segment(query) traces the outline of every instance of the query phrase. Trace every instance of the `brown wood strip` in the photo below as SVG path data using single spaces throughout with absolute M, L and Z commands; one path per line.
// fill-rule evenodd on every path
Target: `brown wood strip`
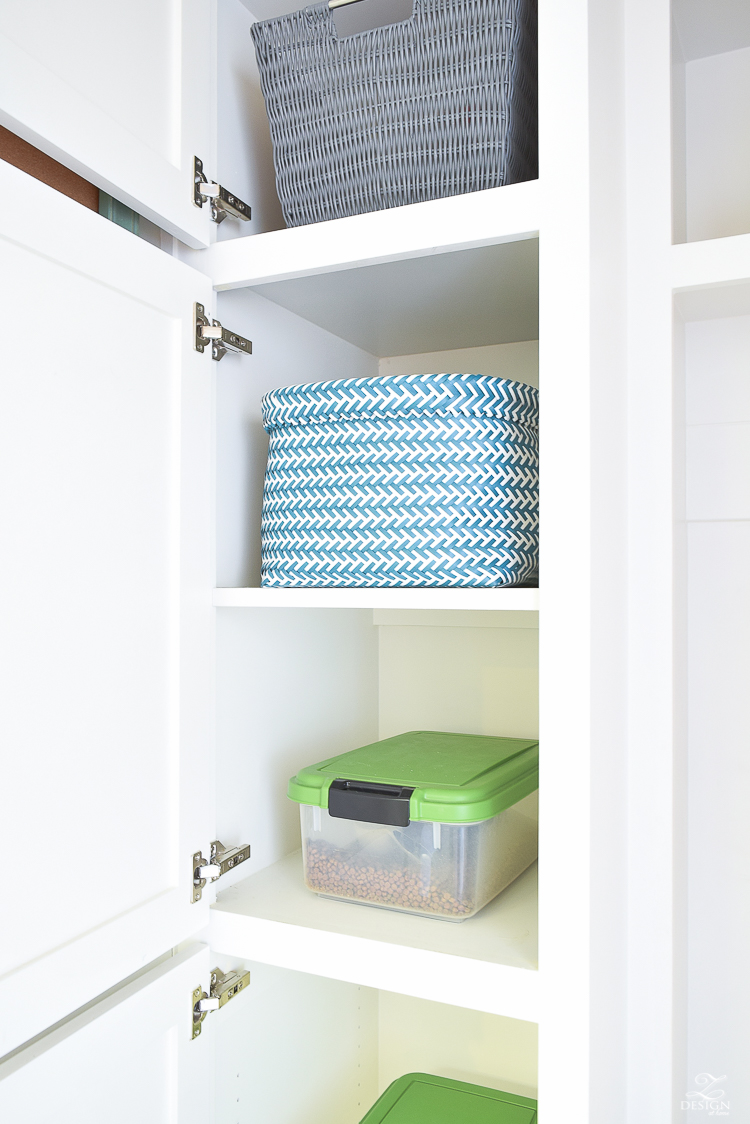
M 99 190 L 94 185 L 5 128 L 0 125 L 0 158 L 90 209 L 99 212 Z

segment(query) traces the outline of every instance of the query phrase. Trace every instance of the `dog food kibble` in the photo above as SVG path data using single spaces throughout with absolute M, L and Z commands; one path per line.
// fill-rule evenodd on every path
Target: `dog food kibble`
M 447 889 L 423 877 L 419 869 L 411 870 L 400 867 L 390 868 L 375 862 L 369 862 L 366 855 L 359 862 L 357 854 L 350 851 L 342 852 L 324 842 L 310 839 L 307 846 L 306 879 L 309 888 L 321 894 L 379 904 L 397 909 L 415 910 L 451 917 L 462 917 L 473 912 L 473 904 L 468 901 L 460 901 Z

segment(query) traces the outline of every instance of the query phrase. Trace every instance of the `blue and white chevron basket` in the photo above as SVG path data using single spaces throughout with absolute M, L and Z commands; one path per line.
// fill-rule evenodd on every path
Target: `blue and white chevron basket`
M 262 584 L 266 586 L 505 586 L 534 583 L 538 566 L 538 391 L 520 382 L 474 374 L 419 374 L 300 384 L 271 391 L 262 401 L 264 427 L 270 435 L 262 517 Z

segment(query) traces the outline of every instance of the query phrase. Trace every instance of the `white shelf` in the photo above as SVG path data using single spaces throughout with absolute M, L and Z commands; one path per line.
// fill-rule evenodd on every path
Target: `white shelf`
M 677 299 L 678 306 L 686 319 L 701 319 L 715 316 L 742 315 L 750 313 L 750 233 L 736 236 L 679 244 L 672 247 L 672 287 Z
M 249 587 L 245 588 L 219 588 L 214 590 L 213 603 L 215 607 L 272 608 L 311 608 L 433 610 L 478 610 L 539 612 L 539 590 L 535 588 L 282 588 Z
M 750 233 L 734 236 L 680 244 L 672 246 L 672 285 L 677 292 L 717 285 L 728 285 L 750 281 Z
M 376 357 L 400 356 L 536 340 L 538 333 L 538 181 L 526 183 L 216 243 L 208 252 L 208 263 L 202 263 L 219 291 L 246 288 Z M 257 357 L 262 355 L 263 341 L 258 340 Z M 236 321 L 235 307 L 225 313 Z
M 289 229 L 285 229 L 218 242 L 202 253 L 201 268 L 210 275 L 217 290 L 247 287 L 364 266 L 536 238 L 539 230 L 539 181 L 529 182 Z
M 211 911 L 208 940 L 214 952 L 389 991 L 533 1022 L 538 1021 L 539 1005 L 537 962 L 537 888 L 536 863 L 474 918 L 458 924 L 323 899 L 305 888 L 300 851 L 221 892 Z

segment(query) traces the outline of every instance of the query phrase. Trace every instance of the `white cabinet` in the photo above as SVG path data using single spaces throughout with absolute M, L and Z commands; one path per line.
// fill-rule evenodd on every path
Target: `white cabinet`
M 27 1124 L 45 1124 L 52 1118 L 64 1124 L 97 1124 L 104 1120 L 125 1124 L 136 1117 L 151 1124 L 204 1124 L 211 1116 L 211 1043 L 198 1037 L 194 1042 L 184 1030 L 190 1025 L 192 989 L 208 976 L 210 955 L 205 947 L 196 946 L 166 960 L 53 1031 L 3 1065 L 3 1079 L 0 1083 L 0 1111 L 4 1120 Z
M 3 701 L 1 715 L 5 800 L 1 850 L 8 860 L 3 901 L 2 975 L 4 1000 L 14 1012 L 0 1034 L 5 1054 L 185 939 L 207 916 L 205 902 L 191 907 L 191 853 L 209 847 L 215 817 L 207 795 L 212 749 L 211 488 L 211 359 L 192 350 L 193 301 L 213 302 L 209 279 L 7 164 L 2 164 L 2 302 L 10 329 L 3 338 L 2 495 L 4 613 L 0 641 Z
M 206 246 L 212 237 L 208 209 L 192 206 L 193 157 L 201 158 L 210 176 L 215 157 L 215 105 L 213 71 L 214 14 L 212 5 L 196 0 L 139 0 L 126 6 L 102 5 L 82 0 L 73 9 L 36 0 L 20 3 L 9 1 L 3 5 L 3 31 L 0 41 L 0 123 L 60 161 L 191 246 Z
M 5 5 L 0 121 L 180 239 L 171 257 L 6 165 L 0 165 L 3 313 L 2 509 L 4 777 L 1 1010 L 0 1110 L 13 1123 L 138 1115 L 160 1122 L 355 1124 L 391 1079 L 418 1068 L 539 1097 L 541 1116 L 558 1124 L 679 1120 L 699 1072 L 724 1073 L 733 1110 L 748 1103 L 738 1025 L 747 985 L 741 954 L 744 766 L 735 745 L 748 723 L 731 685 L 746 660 L 741 574 L 747 511 L 744 375 L 750 302 L 750 228 L 741 198 L 746 141 L 729 150 L 720 137 L 741 132 L 747 23 L 744 3 L 540 1 L 540 181 L 290 230 L 282 229 L 249 30 L 252 14 L 239 0 L 151 5 L 110 12 L 77 0 L 64 15 L 39 4 Z M 266 442 L 260 423 L 261 394 L 287 382 L 437 369 L 477 369 L 541 385 L 541 589 L 281 590 L 260 588 L 259 517 Z M 288 777 L 311 760 L 419 726 L 540 738 L 540 865 L 463 926 L 316 899 L 301 884 L 297 809 L 285 796 Z M 229 219 L 217 230 L 192 202 L 193 156 L 254 207 L 249 226 Z M 216 361 L 194 350 L 193 301 L 253 341 L 253 354 Z M 250 969 L 250 987 L 207 1017 L 194 1039 L 193 996 L 215 969 Z M 192 902 L 193 854 L 250 842 L 251 857 Z M 721 947 L 723 1003 L 711 1005 L 715 947 L 699 902 L 717 884 L 733 906 Z M 734 558 L 717 592 L 715 555 Z M 701 393 L 728 408 L 696 416 Z M 713 728 L 727 732 L 720 756 L 711 751 Z

